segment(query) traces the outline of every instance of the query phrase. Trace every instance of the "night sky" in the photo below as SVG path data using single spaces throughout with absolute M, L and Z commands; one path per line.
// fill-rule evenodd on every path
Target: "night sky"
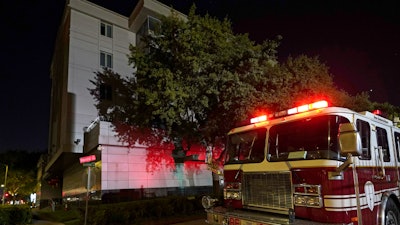
M 235 32 L 248 33 L 252 40 L 259 42 L 265 39 L 272 39 L 278 35 L 282 35 L 283 39 L 278 51 L 279 60 L 283 61 L 288 55 L 306 54 L 310 56 L 319 56 L 321 61 L 328 65 L 338 87 L 352 94 L 368 91 L 373 101 L 386 102 L 400 106 L 400 98 L 398 94 L 398 87 L 400 83 L 400 1 L 355 1 L 339 0 L 333 1 L 269 0 L 195 0 L 199 14 L 209 13 L 222 19 L 226 16 L 231 20 Z M 51 82 L 49 73 L 54 44 L 64 7 L 65 1 L 59 0 L 15 0 L 11 1 L 1 1 L 0 6 L 1 47 L 0 100 L 1 108 L 0 151 L 15 149 L 34 151 L 43 151 L 47 150 L 50 94 Z M 92 0 L 98 4 L 128 17 L 138 0 Z M 164 0 L 160 2 L 187 14 L 193 0 Z

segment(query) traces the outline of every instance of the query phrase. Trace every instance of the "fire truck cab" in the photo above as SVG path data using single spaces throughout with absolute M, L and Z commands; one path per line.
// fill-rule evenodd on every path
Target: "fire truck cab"
M 207 223 L 214 225 L 237 225 L 316 224 L 377 225 L 400 224 L 399 195 L 400 176 L 399 171 L 400 157 L 399 148 L 400 130 L 389 120 L 369 112 L 355 112 L 346 108 L 328 107 L 327 101 L 320 101 L 252 119 L 251 124 L 233 129 L 228 133 L 228 141 L 225 151 L 225 160 L 223 170 L 224 184 L 223 195 L 220 199 L 205 196 L 202 201 L 207 213 Z

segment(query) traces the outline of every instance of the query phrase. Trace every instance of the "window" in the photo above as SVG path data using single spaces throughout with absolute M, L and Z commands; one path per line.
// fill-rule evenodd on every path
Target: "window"
M 260 162 L 264 160 L 264 153 L 266 134 L 267 129 L 263 128 L 260 128 L 253 130 L 229 135 L 227 148 L 226 161 L 227 164 L 244 163 L 253 163 Z
M 144 23 L 142 25 L 139 29 L 136 34 L 136 46 L 140 48 L 144 48 L 146 44 L 142 39 L 148 35 L 152 35 L 155 36 L 160 33 L 161 27 L 161 21 L 153 17 L 149 16 L 148 16 Z
M 370 126 L 368 122 L 364 121 L 358 119 L 356 122 L 357 129 L 361 139 L 362 149 L 362 154 L 360 158 L 366 160 L 367 160 L 371 159 L 370 140 Z
M 400 145 L 399 147 L 400 143 L 400 133 L 396 132 L 394 134 L 395 140 L 394 140 L 396 148 L 398 159 L 399 163 L 400 161 Z
M 378 127 L 377 126 L 376 131 L 378 147 L 380 147 L 382 148 L 383 160 L 385 162 L 389 162 L 390 160 L 390 155 L 388 143 L 387 133 L 385 129 Z
M 112 38 L 112 25 L 102 22 L 101 21 L 100 30 L 101 35 L 111 38 Z
M 103 67 L 112 68 L 113 66 L 112 58 L 112 54 L 107 53 L 105 52 L 101 52 L 100 55 L 100 65 Z
M 349 122 L 347 118 L 339 116 L 321 116 L 277 124 L 271 127 L 268 138 L 268 161 L 275 161 L 300 160 L 323 159 L 344 160 L 340 155 L 337 138 L 340 124 Z

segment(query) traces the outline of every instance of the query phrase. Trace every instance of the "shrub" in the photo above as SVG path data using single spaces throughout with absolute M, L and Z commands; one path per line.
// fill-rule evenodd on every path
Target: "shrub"
M 199 204 L 195 202 L 199 199 L 189 199 L 185 197 L 166 197 L 164 198 L 159 198 L 118 203 L 95 205 L 90 205 L 88 209 L 88 214 L 87 223 L 92 225 L 127 224 L 140 224 L 140 221 L 148 219 L 158 219 L 164 217 L 193 213 Z M 84 218 L 85 209 L 80 207 L 81 218 Z
M 15 225 L 26 224 L 30 224 L 32 219 L 32 214 L 30 209 L 28 205 L 7 205 L 5 206 L 1 206 L 0 209 L 0 224 Z

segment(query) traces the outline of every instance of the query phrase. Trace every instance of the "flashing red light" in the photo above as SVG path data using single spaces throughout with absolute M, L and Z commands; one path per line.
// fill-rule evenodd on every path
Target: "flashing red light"
M 324 100 L 322 101 L 315 102 L 310 104 L 309 107 L 311 109 L 316 109 L 328 107 L 328 102 Z
M 380 110 L 374 110 L 372 113 L 376 115 L 382 115 L 382 111 Z
M 309 104 L 303 105 L 286 110 L 281 111 L 274 114 L 273 113 L 273 117 L 282 117 L 287 115 L 291 115 L 317 109 L 328 107 L 328 102 L 324 100 L 323 101 L 319 101 Z M 256 117 L 251 119 L 250 122 L 252 123 L 256 123 L 260 122 L 267 121 L 268 117 L 267 115 L 263 115 L 263 116 Z
M 294 108 L 290 108 L 292 109 L 287 110 L 287 113 L 288 115 L 295 114 L 298 112 L 298 108 L 296 107 Z
M 252 123 L 256 123 L 260 122 L 267 121 L 267 115 L 263 115 L 258 117 L 252 118 L 251 118 L 250 122 Z
M 321 108 L 324 108 L 328 106 L 328 102 L 326 101 L 318 101 L 313 103 L 300 106 L 287 110 L 287 114 L 290 115 L 294 114 L 308 111 Z
M 299 113 L 308 111 L 309 109 L 309 105 L 307 104 L 308 105 L 304 105 L 297 107 Z

